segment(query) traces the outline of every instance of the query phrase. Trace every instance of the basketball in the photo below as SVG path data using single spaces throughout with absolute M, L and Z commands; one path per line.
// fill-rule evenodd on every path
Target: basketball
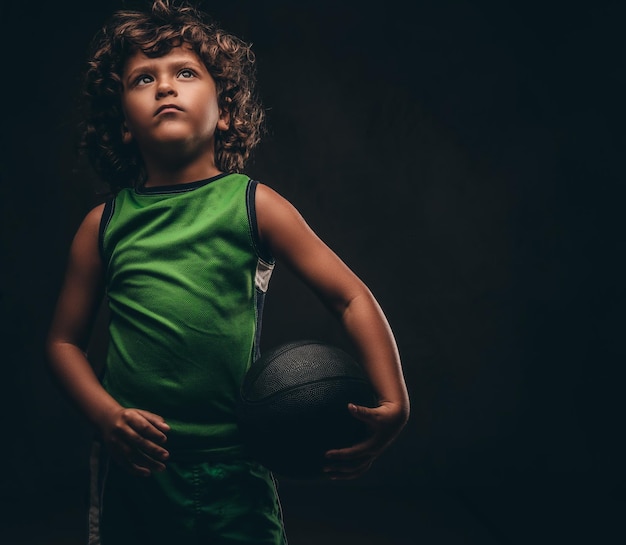
M 289 477 L 310 479 L 321 477 L 324 464 L 324 455 L 327 450 L 351 446 L 363 440 L 369 433 L 364 423 L 352 416 L 348 409 L 348 403 L 373 407 L 377 405 L 373 388 L 358 363 L 344 350 L 324 342 L 302 340 L 283 344 L 264 353 L 253 363 L 244 378 L 239 403 L 239 422 L 245 445 L 250 455 L 275 473 Z

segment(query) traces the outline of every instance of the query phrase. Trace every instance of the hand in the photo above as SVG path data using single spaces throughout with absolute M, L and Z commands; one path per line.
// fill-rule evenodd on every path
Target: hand
M 144 410 L 123 408 L 109 417 L 102 427 L 103 438 L 109 449 L 112 456 L 118 463 L 132 474 L 140 476 L 150 476 L 153 472 L 159 472 L 165 469 L 164 463 L 169 457 L 169 452 L 161 446 L 167 439 L 166 432 L 170 429 L 162 417 Z
M 347 448 L 331 450 L 326 453 L 327 462 L 324 472 L 331 480 L 344 480 L 357 478 L 369 470 L 374 461 L 396 438 L 406 423 L 408 415 L 397 403 L 383 402 L 379 407 L 371 408 L 349 404 L 348 408 L 352 415 L 366 424 L 372 434 L 362 442 Z

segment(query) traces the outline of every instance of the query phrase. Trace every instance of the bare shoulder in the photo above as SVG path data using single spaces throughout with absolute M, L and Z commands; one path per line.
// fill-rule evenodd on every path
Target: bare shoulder
M 83 259 L 92 263 L 100 261 L 99 242 L 99 237 L 100 225 L 105 207 L 104 203 L 94 207 L 86 214 L 75 235 L 73 240 L 71 253 L 74 259 Z
M 268 186 L 263 184 L 259 184 L 256 193 L 255 205 L 257 214 L 261 228 L 270 229 L 283 228 L 289 226 L 293 228 L 299 227 L 301 228 L 306 227 L 306 223 L 300 213 L 292 203 L 273 189 Z
M 298 214 L 298 213 L 294 206 L 285 198 L 272 188 L 264 184 L 259 183 L 256 190 L 256 195 L 255 204 L 257 211 L 267 218 L 271 218 L 278 214 L 288 213 L 291 214 Z
M 100 224 L 105 207 L 105 202 L 96 206 L 89 211 L 86 215 L 83 221 L 83 226 L 90 229 L 94 228 L 99 229 Z
M 255 206 L 260 237 L 271 249 L 275 256 L 280 258 L 284 253 L 290 253 L 297 247 L 303 247 L 308 240 L 316 239 L 315 235 L 297 209 L 285 198 L 276 191 L 265 185 L 259 184 L 256 191 Z
M 94 207 L 86 213 L 77 231 L 77 235 L 81 233 L 87 234 L 98 234 L 105 207 L 104 202 Z

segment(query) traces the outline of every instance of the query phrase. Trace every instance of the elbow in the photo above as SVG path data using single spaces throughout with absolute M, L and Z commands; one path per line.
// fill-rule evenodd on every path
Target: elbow
M 64 352 L 65 354 L 69 343 L 52 332 L 50 332 L 47 337 L 44 346 L 44 359 L 47 369 L 55 374 L 63 358 Z
M 49 334 L 46 339 L 44 345 L 44 359 L 45 365 L 48 371 L 52 371 L 55 366 L 55 362 L 57 358 L 58 346 L 58 340 Z
M 409 398 L 408 400 L 408 396 L 406 401 L 403 405 L 401 413 L 401 418 L 403 422 L 403 425 L 406 425 L 410 417 L 411 411 Z

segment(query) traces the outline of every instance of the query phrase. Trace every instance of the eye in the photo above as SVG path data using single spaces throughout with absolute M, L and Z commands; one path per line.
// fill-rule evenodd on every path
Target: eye
M 177 75 L 183 79 L 189 79 L 195 77 L 195 72 L 190 69 L 186 68 L 181 70 Z
M 134 83 L 138 86 L 143 85 L 145 85 L 152 82 L 153 80 L 152 76 L 150 76 L 146 74 L 142 74 L 136 78 Z

